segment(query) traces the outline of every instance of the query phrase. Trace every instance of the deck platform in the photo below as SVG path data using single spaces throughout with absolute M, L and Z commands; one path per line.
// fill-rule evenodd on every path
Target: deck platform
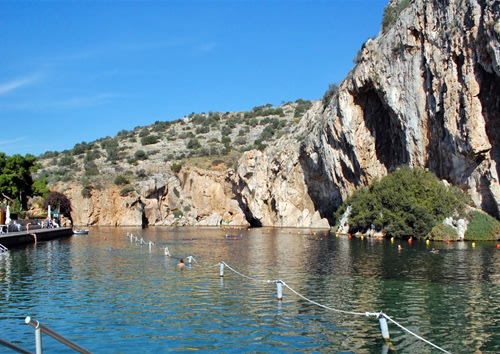
M 3 233 L 0 234 L 0 244 L 8 248 L 17 247 L 27 244 L 32 244 L 36 242 L 46 241 L 59 238 L 68 237 L 73 235 L 73 229 L 70 227 L 61 227 L 59 228 L 51 228 L 37 229 L 26 231 L 13 232 Z

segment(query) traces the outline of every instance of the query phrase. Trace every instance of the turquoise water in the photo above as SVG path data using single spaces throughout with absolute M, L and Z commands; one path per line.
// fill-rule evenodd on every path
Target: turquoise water
M 152 228 L 144 230 L 128 228 L 92 228 L 89 236 L 78 236 L 31 245 L 0 257 L 0 337 L 31 351 L 35 350 L 34 329 L 24 323 L 25 316 L 30 316 L 93 353 L 159 353 L 163 352 L 240 353 L 436 353 L 440 351 L 389 322 L 391 338 L 390 348 L 383 343 L 377 318 L 335 312 L 332 308 L 358 313 L 382 311 L 404 327 L 434 344 L 452 353 L 499 353 L 500 348 L 500 252 L 493 243 L 431 244 L 402 242 L 403 250 L 398 252 L 397 242 L 338 238 L 307 230 L 275 229 L 228 230 L 189 228 Z M 69 353 L 73 352 L 44 334 L 43 347 L 45 352 Z M 277 301 L 277 287 L 273 280 L 281 280 L 301 295 L 326 307 L 319 306 L 298 296 L 285 286 L 282 301 Z M 181 272 L 176 269 L 178 258 L 193 255 L 197 261 Z M 131 232 L 139 238 L 155 242 L 155 246 L 140 245 L 126 235 Z M 220 261 L 225 261 L 224 277 L 219 277 Z M 238 239 L 226 240 L 225 233 L 242 236 Z M 164 247 L 168 247 L 172 257 L 164 256 Z M 437 255 L 428 251 L 433 247 L 440 249 Z M 11 353 L 8 349 L 0 346 L 0 353 Z

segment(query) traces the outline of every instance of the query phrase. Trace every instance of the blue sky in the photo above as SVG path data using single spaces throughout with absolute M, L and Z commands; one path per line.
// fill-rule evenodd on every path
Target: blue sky
M 267 103 L 275 105 L 298 99 L 321 99 L 329 84 L 340 82 L 353 67 L 353 59 L 363 43 L 379 33 L 386 0 L 259 0 L 97 1 L 40 1 L 0 0 L 0 151 L 8 155 L 29 153 L 35 156 L 47 151 L 60 151 L 73 148 L 75 144 L 115 135 L 121 130 L 127 130 L 161 121 L 175 120 L 193 112 L 225 111 L 245 111 Z

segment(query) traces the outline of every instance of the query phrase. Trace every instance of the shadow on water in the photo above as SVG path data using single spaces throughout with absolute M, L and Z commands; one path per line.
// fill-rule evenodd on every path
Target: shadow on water
M 422 242 L 402 243 L 402 250 L 398 251 L 397 242 L 340 238 L 318 231 L 294 229 L 270 229 L 226 230 L 215 228 L 93 228 L 89 235 L 47 242 L 11 252 L 0 259 L 0 314 L 1 338 L 34 351 L 34 334 L 32 328 L 24 324 L 24 318 L 29 315 L 95 353 L 178 352 L 195 351 L 214 352 L 254 352 L 417 353 L 433 353 L 438 351 L 390 323 L 391 349 L 383 343 L 377 318 L 334 312 L 331 308 L 359 313 L 382 311 L 407 328 L 449 352 L 500 353 L 499 309 L 500 283 L 500 252 L 491 244 L 480 244 L 474 248 L 467 244 L 426 244 Z M 284 288 L 282 301 L 277 301 L 277 289 L 274 280 L 281 280 L 304 297 L 328 307 L 320 307 Z M 58 343 L 44 336 L 44 349 L 49 352 L 66 350 Z M 177 260 L 191 255 L 197 260 L 182 271 L 177 270 Z M 219 276 L 221 260 L 240 274 L 226 267 L 224 277 Z M 169 248 L 170 258 L 164 254 L 165 247 Z M 434 246 L 440 253 L 428 252 Z M 226 234 L 239 236 L 226 239 Z M 0 353 L 8 352 L 0 346 Z

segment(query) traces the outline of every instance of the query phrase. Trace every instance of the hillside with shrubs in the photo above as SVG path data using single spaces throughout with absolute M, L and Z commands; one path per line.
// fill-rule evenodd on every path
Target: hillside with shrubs
M 262 150 L 287 133 L 298 123 L 304 114 L 312 105 L 311 101 L 299 99 L 294 102 L 289 102 L 277 107 L 267 104 L 255 107 L 250 112 L 224 112 L 192 113 L 182 118 L 172 121 L 158 121 L 148 126 L 139 126 L 130 131 L 122 130 L 115 136 L 104 137 L 95 141 L 77 143 L 72 149 L 59 152 L 49 151 L 38 157 L 42 167 L 37 174 L 37 179 L 45 179 L 49 185 L 59 182 L 78 182 L 82 184 L 82 191 L 84 195 L 86 186 L 98 182 L 103 184 L 112 183 L 125 186 L 135 180 L 146 179 L 151 173 L 169 170 L 175 173 L 184 165 L 211 170 L 224 170 L 235 167 L 236 162 L 243 152 L 254 149 Z

